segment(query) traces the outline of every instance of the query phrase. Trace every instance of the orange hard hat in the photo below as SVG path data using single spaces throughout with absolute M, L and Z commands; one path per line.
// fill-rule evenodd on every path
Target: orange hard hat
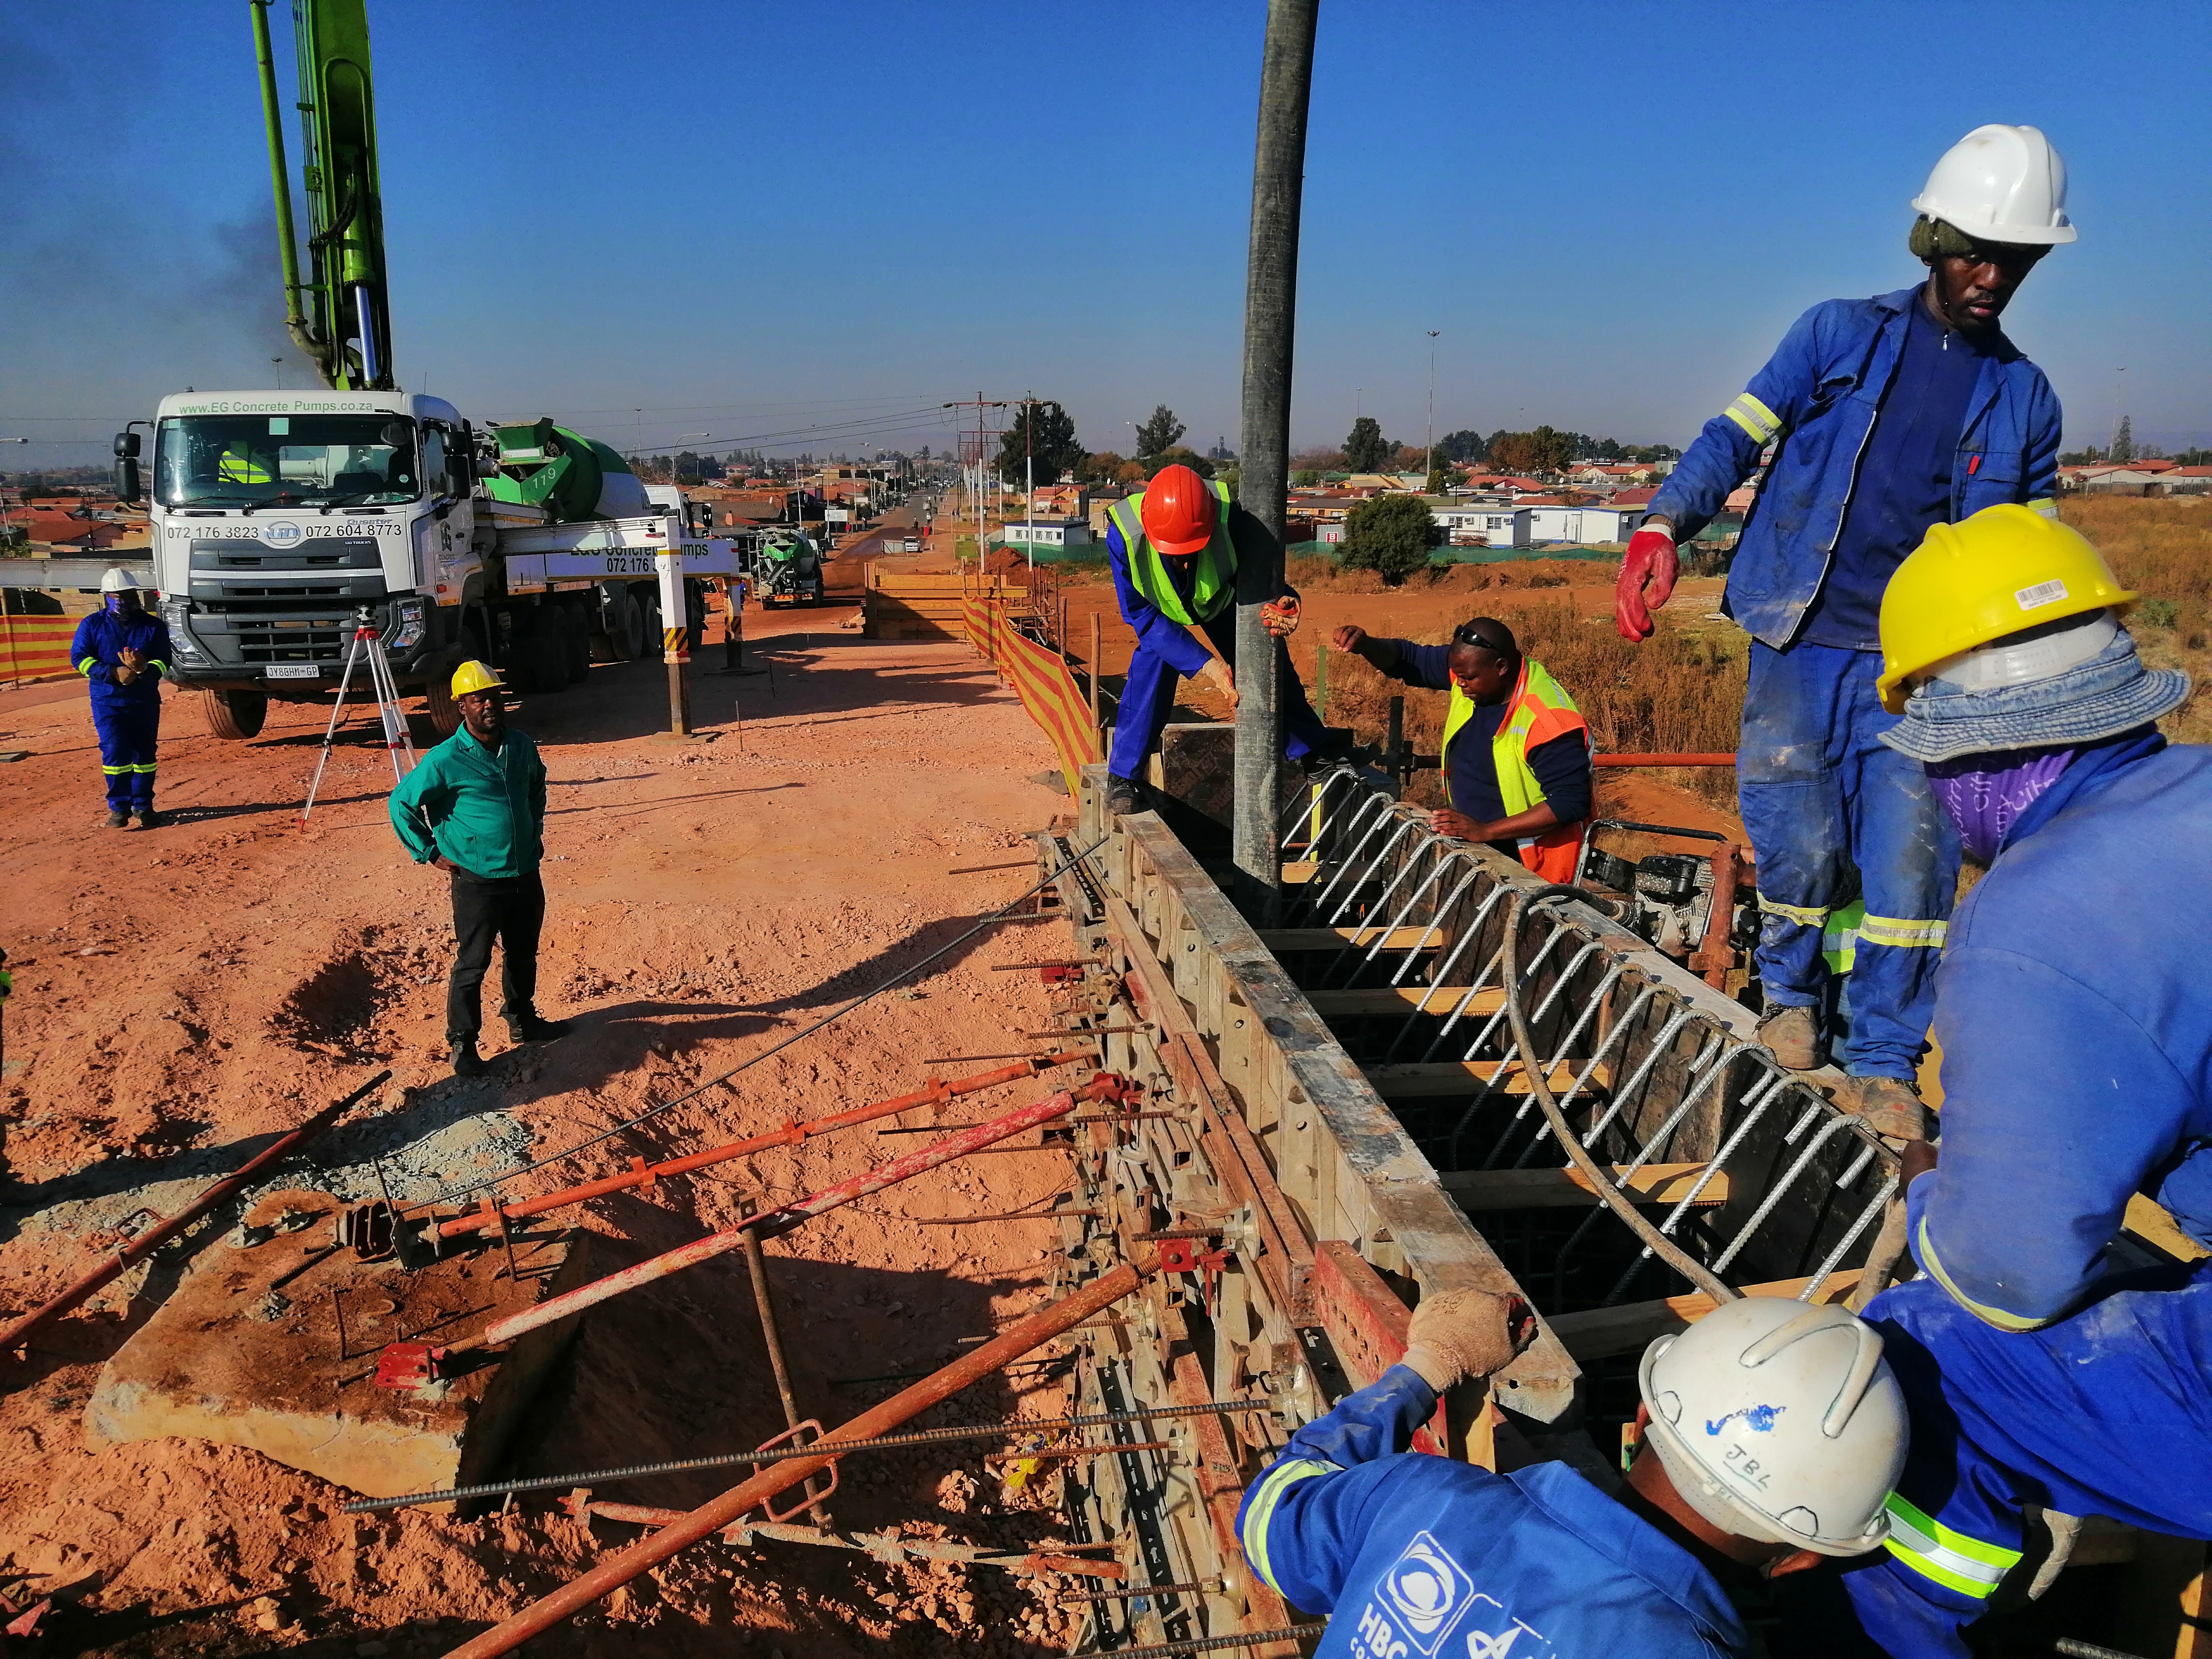
M 1177 556 L 1194 555 L 1211 539 L 1217 520 L 1218 499 L 1200 475 L 1187 465 L 1176 464 L 1164 467 L 1153 477 L 1141 497 L 1140 519 L 1147 539 L 1162 552 Z

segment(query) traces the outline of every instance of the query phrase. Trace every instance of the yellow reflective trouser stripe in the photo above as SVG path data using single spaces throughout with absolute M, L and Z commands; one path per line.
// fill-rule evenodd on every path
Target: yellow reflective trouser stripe
M 153 763 L 118 765 L 114 766 L 103 765 L 101 770 L 108 775 L 120 775 L 134 774 L 152 775 L 157 771 L 157 765 Z
M 2022 1553 L 1988 1544 L 1944 1526 L 1894 1492 L 1884 1504 L 1891 1523 L 1885 1547 L 1899 1562 L 1938 1583 L 1973 1599 L 1984 1600 L 1991 1595 L 2008 1571 L 2021 1560 Z
M 1942 947 L 1948 935 L 1947 921 L 1892 918 L 1867 914 L 1857 927 L 1860 939 L 1867 944 L 1902 947 Z
M 1792 906 L 1771 899 L 1762 893 L 1758 896 L 1759 907 L 1763 913 L 1779 916 L 1803 926 L 1823 927 L 1831 911 L 1825 908 Z
M 152 659 L 149 665 L 156 670 L 159 673 L 166 675 L 169 672 L 169 665 L 158 659 Z
M 1269 1587 L 1283 1593 L 1275 1578 L 1267 1550 L 1267 1532 L 1274 1510 L 1285 1492 L 1297 1481 L 1338 1471 L 1338 1466 L 1321 1460 L 1291 1459 L 1278 1463 L 1266 1473 L 1243 1515 L 1239 1534 L 1248 1562 Z
M 2031 501 L 2024 504 L 2031 510 L 2044 517 L 2055 520 L 2059 517 L 2057 504 L 2053 498 L 2045 497 Z
M 1756 441 L 1763 445 L 1771 441 L 1779 432 L 1782 422 L 1762 402 L 1747 391 L 1732 402 L 1723 412 Z
M 2020 1332 L 2039 1328 L 2051 1322 L 2017 1316 L 1978 1302 L 1964 1293 L 1954 1281 L 1937 1255 L 1928 1233 L 1926 1218 L 1923 1215 L 1917 1231 L 1915 1255 L 1919 1261 L 1959 1304 L 1984 1322 L 2004 1331 Z

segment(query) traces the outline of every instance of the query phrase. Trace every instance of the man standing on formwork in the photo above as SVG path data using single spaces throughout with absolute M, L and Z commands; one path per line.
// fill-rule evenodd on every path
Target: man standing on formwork
M 388 815 L 415 862 L 433 864 L 451 877 L 453 918 L 458 948 L 447 993 L 447 1036 L 454 1074 L 476 1077 L 485 1069 L 476 1045 L 481 1027 L 481 988 L 495 941 L 502 947 L 502 1013 L 516 1043 L 552 1040 L 568 1033 L 569 1023 L 541 1018 L 535 1006 L 537 959 L 546 900 L 539 871 L 547 775 L 532 739 L 506 725 L 500 680 L 488 665 L 469 660 L 453 673 L 450 690 L 462 715 L 462 727 L 424 756 L 390 797 Z
M 1741 812 L 1756 856 L 1763 927 L 1756 958 L 1767 1008 L 1759 1038 L 1785 1067 L 1804 1071 L 1819 1063 L 1824 924 L 1856 895 L 1865 902 L 1850 981 L 1850 1034 L 1838 1057 L 1850 1077 L 1836 1102 L 1886 1134 L 1915 1139 L 1925 1130 L 1915 1078 L 1929 1024 L 1935 965 L 1954 896 L 1959 860 L 1956 839 L 1917 768 L 1880 741 L 1893 720 L 1875 697 L 1881 596 L 1891 574 L 1934 524 L 1958 521 L 1991 504 L 2025 503 L 2051 514 L 2062 416 L 2050 384 L 1997 326 L 2007 302 L 2049 247 L 2076 239 L 2066 215 L 2064 163 L 2037 128 L 1990 125 L 1972 131 L 1939 161 L 1918 198 L 1908 246 L 1929 270 L 1924 283 L 1867 300 L 1831 300 L 1804 313 L 1746 391 L 1709 422 L 1661 490 L 1627 550 L 1617 588 L 1616 625 L 1626 639 L 1646 639 L 1677 578 L 1676 544 L 1693 537 L 1763 463 L 1768 470 L 1729 572 L 1724 609 L 1753 636 L 1738 766 Z
M 1266 526 L 1232 500 L 1225 486 L 1207 482 L 1188 465 L 1163 467 L 1145 490 L 1113 504 L 1106 539 L 1120 610 L 1138 639 L 1116 714 L 1106 806 L 1109 815 L 1138 811 L 1140 778 L 1146 757 L 1158 745 L 1182 678 L 1203 672 L 1235 708 L 1235 599 L 1241 546 L 1256 552 L 1270 537 Z M 1312 710 L 1283 642 L 1298 624 L 1299 596 L 1285 584 L 1278 597 L 1262 608 L 1262 621 L 1276 641 L 1286 757 L 1310 763 L 1353 758 L 1347 737 L 1326 729 Z M 1193 635 L 1195 628 L 1213 647 L 1213 655 Z

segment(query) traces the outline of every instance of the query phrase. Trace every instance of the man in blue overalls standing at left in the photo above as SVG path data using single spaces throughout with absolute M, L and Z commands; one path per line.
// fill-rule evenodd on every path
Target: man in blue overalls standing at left
M 155 829 L 160 822 L 153 805 L 160 712 L 159 682 L 169 670 L 172 645 L 164 623 L 143 606 L 137 581 L 126 568 L 118 566 L 106 571 L 101 580 L 102 609 L 84 618 L 75 633 L 70 660 L 90 681 L 90 699 L 106 779 L 109 827 L 126 828 L 134 814 L 140 830 Z

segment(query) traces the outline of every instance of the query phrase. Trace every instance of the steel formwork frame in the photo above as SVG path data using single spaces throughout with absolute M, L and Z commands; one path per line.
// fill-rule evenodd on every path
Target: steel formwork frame
M 1753 1014 L 1588 905 L 1549 906 L 1524 924 L 1519 988 L 1537 1056 L 1516 1053 L 1498 981 L 1507 899 L 1537 879 L 1490 849 L 1448 840 L 1364 776 L 1340 770 L 1310 786 L 1284 809 L 1285 927 L 1259 933 L 1237 913 L 1211 870 L 1150 813 L 1121 817 L 1100 852 L 1059 878 L 1054 896 L 1091 969 L 1062 1012 L 1071 1031 L 1102 1031 L 1102 1067 L 1147 1082 L 1163 1114 L 1086 1129 L 1061 1227 L 1063 1273 L 1073 1278 L 1136 1254 L 1138 1233 L 1194 1232 L 1187 1269 L 1152 1280 L 1118 1326 L 1079 1332 L 1078 1410 L 1269 1399 L 1278 1412 L 1202 1419 L 1188 1449 L 1102 1457 L 1067 1478 L 1069 1516 L 1078 1529 L 1122 1540 L 1130 1586 L 1206 1585 L 1099 1603 L 1085 1645 L 1103 1648 L 1280 1630 L 1295 1620 L 1243 1567 L 1231 1524 L 1242 1489 L 1288 1433 L 1396 1359 L 1408 1309 L 1423 1295 L 1468 1285 L 1524 1294 L 1545 1321 L 1537 1340 L 1477 1399 L 1449 1398 L 1419 1443 L 1492 1467 L 1528 1455 L 1519 1431 L 1574 1418 L 1582 1370 L 1575 1352 L 1626 1353 L 1622 1333 L 1679 1328 L 1681 1282 L 1601 1206 L 1545 1210 L 1544 1273 L 1512 1269 L 1501 1249 L 1526 1218 L 1462 1204 L 1489 1172 L 1559 1170 L 1568 1163 L 1515 1076 L 1524 1065 L 1544 1066 L 1578 1135 L 1619 1173 L 1692 1167 L 1654 1216 L 1664 1235 L 1729 1282 L 1828 1300 L 1849 1285 L 1895 1187 L 1894 1159 L 1871 1134 L 1752 1042 Z M 1085 772 L 1080 829 L 1039 837 L 1043 870 L 1105 833 L 1103 767 Z M 1465 1090 L 1394 1104 L 1374 1079 L 1465 1071 Z M 1387 1012 L 1334 1012 L 1358 992 L 1383 993 Z M 1584 1341 L 1595 1319 L 1611 1346 Z M 1253 1651 L 1295 1653 L 1279 1638 Z

